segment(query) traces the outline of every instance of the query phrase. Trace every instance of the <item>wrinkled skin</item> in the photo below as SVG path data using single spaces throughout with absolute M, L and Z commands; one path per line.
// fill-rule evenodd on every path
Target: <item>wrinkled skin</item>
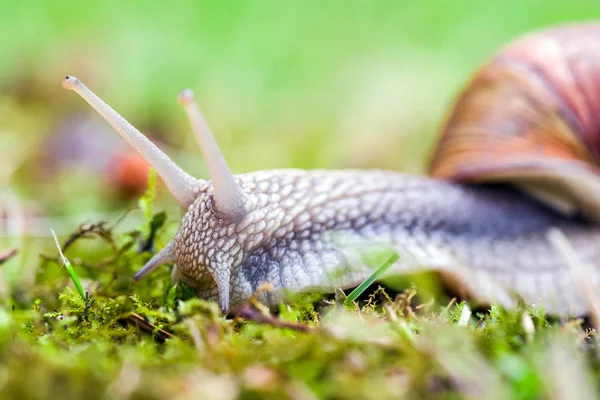
M 200 188 L 198 196 L 185 215 L 173 243 L 176 266 L 172 277 L 198 289 L 199 297 L 218 301 L 225 312 L 249 298 L 265 283 L 270 283 L 275 290 L 261 294 L 261 300 L 273 305 L 280 301 L 283 291 L 332 290 L 338 287 L 347 288 L 358 284 L 373 271 L 363 260 L 364 253 L 373 249 L 393 248 L 402 258 L 389 270 L 387 275 L 426 269 L 438 270 L 472 295 L 487 301 L 511 302 L 510 293 L 514 291 L 528 302 L 544 306 L 548 312 L 576 314 L 585 313 L 586 307 L 573 280 L 571 269 L 547 238 L 549 228 L 556 227 L 566 235 L 590 273 L 588 279 L 598 287 L 600 228 L 593 224 L 566 218 L 507 187 L 470 187 L 419 177 L 384 171 L 326 171 L 272 170 L 235 176 L 247 199 L 246 216 L 238 222 L 227 222 L 213 207 L 213 192 L 209 181 Z

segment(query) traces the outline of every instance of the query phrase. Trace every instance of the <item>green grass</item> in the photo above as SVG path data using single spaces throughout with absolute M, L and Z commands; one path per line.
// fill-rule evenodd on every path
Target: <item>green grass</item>
M 62 251 L 61 247 L 54 231 L 52 229 L 51 232 L 55 241 L 56 245 L 58 251 L 63 264 L 67 270 L 78 292 L 84 301 L 86 300 L 86 296 L 77 274 L 76 273 L 70 262 L 64 255 Z
M 354 289 L 347 297 L 346 304 L 349 304 L 355 301 L 377 280 L 396 262 L 400 259 L 399 255 L 394 253 L 382 264 L 378 268 L 374 270 L 372 274 Z

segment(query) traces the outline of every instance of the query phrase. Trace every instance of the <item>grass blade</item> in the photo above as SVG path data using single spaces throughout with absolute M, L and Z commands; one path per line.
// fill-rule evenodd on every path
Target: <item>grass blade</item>
M 347 305 L 355 301 L 368 287 L 391 267 L 400 257 L 397 253 L 393 253 L 389 258 L 358 286 L 350 293 L 346 300 L 345 304 Z
M 73 282 L 79 293 L 84 301 L 87 302 L 85 293 L 80 282 L 78 277 L 75 272 L 75 271 L 69 261 L 64 255 L 61 248 L 56 235 L 53 229 L 50 230 L 53 236 L 60 256 L 66 268 L 70 275 Z

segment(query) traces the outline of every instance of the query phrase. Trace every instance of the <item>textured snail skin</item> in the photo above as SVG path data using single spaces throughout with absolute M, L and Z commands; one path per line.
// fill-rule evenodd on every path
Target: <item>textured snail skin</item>
M 464 285 L 463 290 L 490 301 L 510 302 L 510 294 L 514 291 L 529 303 L 544 306 L 548 312 L 580 314 L 586 309 L 573 282 L 571 270 L 549 241 L 547 235 L 550 228 L 559 228 L 571 242 L 582 262 L 593 267 L 594 275 L 588 278 L 598 284 L 597 267 L 600 254 L 600 228 L 593 224 L 566 218 L 522 194 L 504 187 L 473 187 L 392 172 L 361 170 L 328 171 L 272 170 L 235 176 L 247 199 L 247 217 L 236 223 L 229 223 L 219 218 L 212 208 L 212 188 L 209 181 L 201 187 L 198 197 L 189 208 L 173 241 L 176 266 L 173 276 L 196 288 L 200 297 L 219 301 L 218 281 L 223 277 L 231 306 L 244 302 L 266 281 L 273 285 L 274 291 L 263 292 L 261 300 L 271 304 L 279 302 L 283 291 L 319 290 L 330 291 L 338 287 L 348 288 L 364 280 L 372 271 L 360 258 L 361 251 L 377 246 L 394 248 L 401 256 L 400 260 L 387 274 L 434 269 L 451 276 Z M 230 282 L 225 278 L 228 270 L 231 274 Z

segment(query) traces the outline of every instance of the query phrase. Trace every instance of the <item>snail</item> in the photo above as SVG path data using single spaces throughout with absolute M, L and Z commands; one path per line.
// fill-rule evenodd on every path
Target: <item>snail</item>
M 427 270 L 437 271 L 445 281 L 465 294 L 489 302 L 511 302 L 515 293 L 527 303 L 542 306 L 549 313 L 582 315 L 590 310 L 581 294 L 569 262 L 550 239 L 549 232 L 560 231 L 577 254 L 577 263 L 587 267 L 585 280 L 595 288 L 599 286 L 600 250 L 600 116 L 600 79 L 595 81 L 600 65 L 594 49 L 600 36 L 600 25 L 591 23 L 560 26 L 528 34 L 505 47 L 481 68 L 459 96 L 444 125 L 431 164 L 429 177 L 382 170 L 313 170 L 281 169 L 233 175 L 196 103 L 192 92 L 186 89 L 179 96 L 201 148 L 211 180 L 199 180 L 186 173 L 135 128 L 74 77 L 64 78 L 63 87 L 77 92 L 155 169 L 177 201 L 186 211 L 176 236 L 133 276 L 136 282 L 163 264 L 174 264 L 171 278 L 195 288 L 200 297 L 216 301 L 224 313 L 249 299 L 266 281 L 272 285 L 271 291 L 261 291 L 260 300 L 276 306 L 286 291 L 328 291 L 356 286 L 373 272 L 362 256 L 371 248 L 391 248 L 401 256 L 384 276 Z

